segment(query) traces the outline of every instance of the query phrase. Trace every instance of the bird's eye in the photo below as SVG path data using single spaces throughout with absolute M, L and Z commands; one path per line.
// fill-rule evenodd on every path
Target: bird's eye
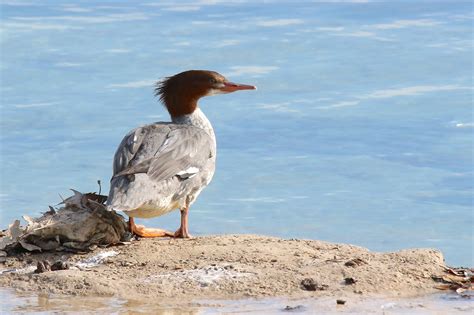
M 216 84 L 217 82 L 218 81 L 214 78 L 211 78 L 210 81 L 211 84 Z

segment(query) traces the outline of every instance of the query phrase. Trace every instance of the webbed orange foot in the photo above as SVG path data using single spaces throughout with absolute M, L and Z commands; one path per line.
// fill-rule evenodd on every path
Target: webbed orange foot
M 175 237 L 175 233 L 166 230 L 154 228 L 147 228 L 142 225 L 135 225 L 134 220 L 131 216 L 129 219 L 129 226 L 130 232 L 144 238 L 165 237 Z

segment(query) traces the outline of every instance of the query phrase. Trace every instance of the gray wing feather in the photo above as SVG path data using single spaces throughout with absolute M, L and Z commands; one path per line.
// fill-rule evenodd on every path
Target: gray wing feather
M 199 128 L 187 125 L 166 125 L 154 125 L 155 128 L 145 128 L 149 126 L 136 129 L 126 136 L 119 147 L 116 154 L 114 166 L 114 176 L 128 175 L 138 173 L 146 173 L 153 181 L 159 181 L 170 178 L 191 167 L 203 168 L 211 155 L 212 139 L 205 131 Z
M 143 141 L 146 137 L 145 134 L 147 133 L 145 127 L 139 127 L 129 132 L 123 139 L 118 147 L 114 158 L 113 171 L 114 175 L 116 175 L 130 166 L 130 162 L 136 155 L 139 149 L 142 145 Z

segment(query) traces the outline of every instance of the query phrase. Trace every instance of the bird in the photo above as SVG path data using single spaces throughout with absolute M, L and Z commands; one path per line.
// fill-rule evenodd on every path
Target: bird
M 201 192 L 211 181 L 215 172 L 216 154 L 216 138 L 212 125 L 198 105 L 199 99 L 206 96 L 230 93 L 241 90 L 256 90 L 255 86 L 230 82 L 222 75 L 214 71 L 204 70 L 188 70 L 163 79 L 156 84 L 155 93 L 170 114 L 171 122 L 156 122 L 136 128 L 127 133 L 116 150 L 113 162 L 113 173 L 110 183 L 110 190 L 106 205 L 109 210 L 124 212 L 129 218 L 128 223 L 130 232 L 140 237 L 165 237 L 190 238 L 188 222 L 188 211 Z M 135 224 L 134 218 L 148 218 L 160 216 L 177 209 L 181 212 L 180 226 L 174 233 L 163 229 L 151 228 Z

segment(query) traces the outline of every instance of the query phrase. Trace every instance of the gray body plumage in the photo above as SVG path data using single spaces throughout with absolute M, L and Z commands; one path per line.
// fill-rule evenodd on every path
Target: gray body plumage
M 122 211 L 132 217 L 147 218 L 162 215 L 175 209 L 183 209 L 190 206 L 196 199 L 202 189 L 208 185 L 212 178 L 215 170 L 216 148 L 215 136 L 212 126 L 199 108 L 191 114 L 175 117 L 171 123 L 159 122 L 134 129 L 124 137 L 115 154 L 109 197 L 107 201 L 109 208 Z

